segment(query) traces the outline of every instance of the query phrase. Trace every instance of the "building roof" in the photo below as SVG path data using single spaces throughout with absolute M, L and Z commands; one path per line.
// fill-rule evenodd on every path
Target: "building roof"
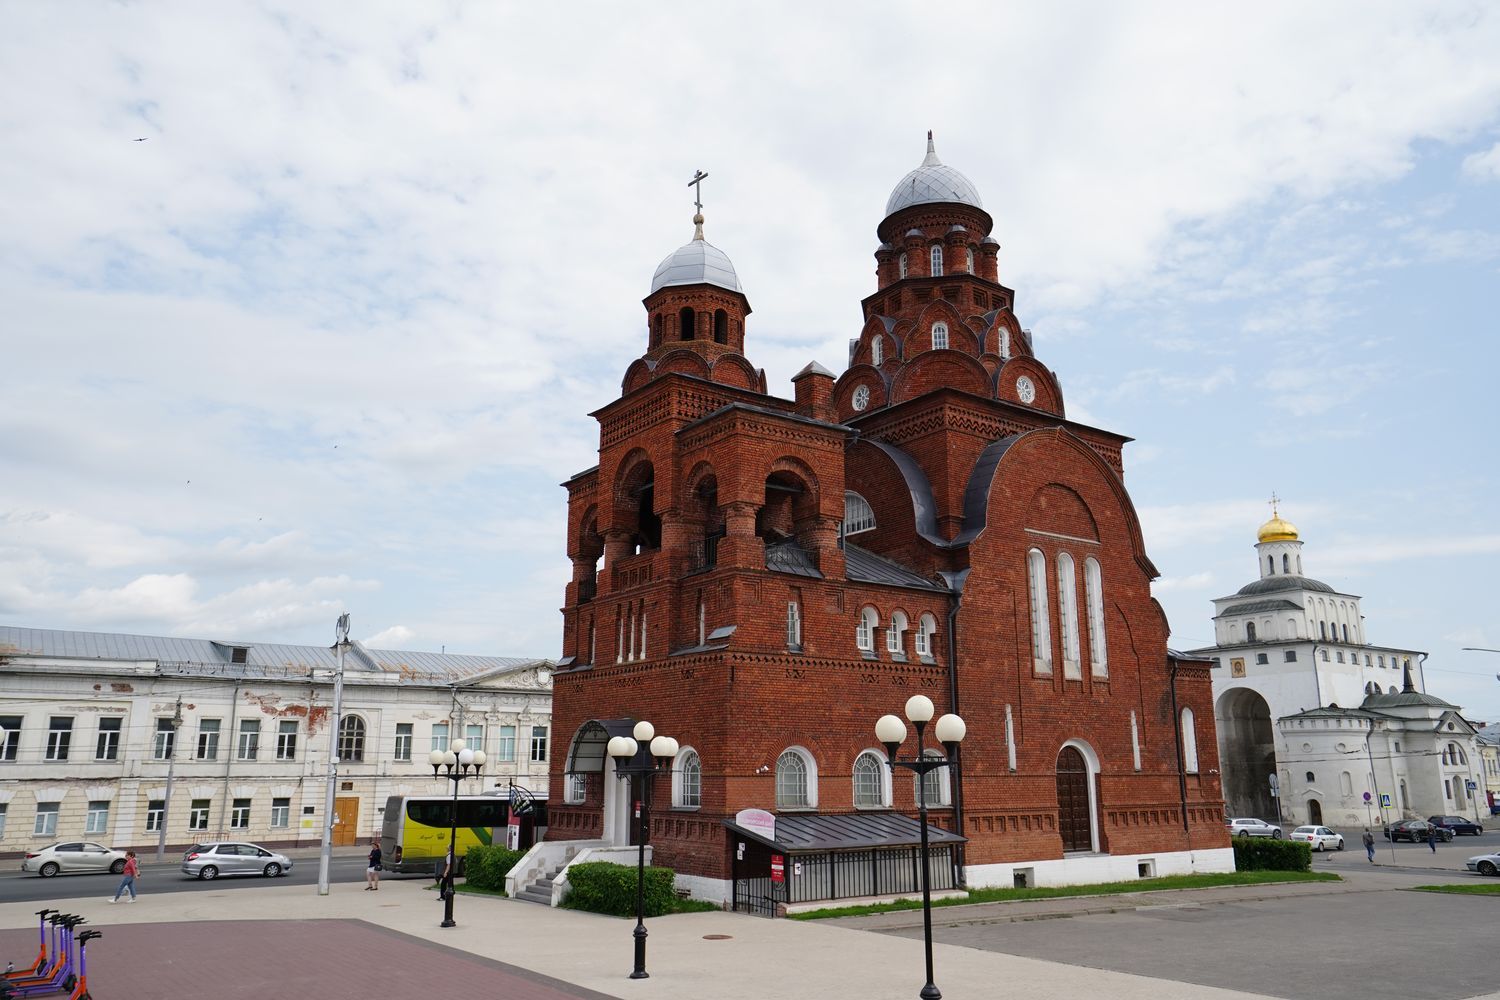
M 744 294 L 735 270 L 726 254 L 705 240 L 699 235 L 663 259 L 653 275 L 651 293 L 668 286 L 710 284 Z
M 1217 617 L 1222 617 L 1234 614 L 1256 614 L 1288 610 L 1299 611 L 1304 610 L 1301 606 L 1291 601 L 1284 599 L 1270 599 L 1261 601 L 1250 602 L 1225 608 Z
M 804 549 L 794 539 L 765 546 L 765 564 L 767 570 L 820 579 L 823 575 L 814 564 L 811 553 Z
M 335 670 L 339 659 L 334 647 L 138 635 L 0 626 L 0 655 L 111 661 L 152 661 L 162 668 L 188 673 L 210 672 L 224 676 L 264 677 L 307 676 L 312 670 Z M 534 666 L 545 661 L 540 659 L 371 649 L 354 640 L 345 659 L 345 674 L 397 675 L 437 683 L 451 683 L 475 676 Z M 242 662 L 235 662 L 236 650 L 244 650 Z
M 929 131 L 926 156 L 919 167 L 908 173 L 893 189 L 886 207 L 887 217 L 908 206 L 930 203 L 959 203 L 982 209 L 982 201 L 976 188 L 962 173 L 942 163 L 936 155 L 932 137 Z
M 1337 593 L 1334 588 L 1327 584 L 1311 578 L 1297 575 L 1279 575 L 1266 577 L 1245 585 L 1236 592 L 1237 596 L 1261 595 L 1296 590 L 1307 590 L 1325 593 Z
M 916 845 L 921 841 L 921 823 L 901 813 L 880 811 L 848 814 L 791 813 L 777 814 L 774 839 L 739 826 L 730 819 L 724 819 L 723 824 L 738 835 L 787 853 L 802 853 Z M 964 843 L 967 838 L 928 824 L 928 842 L 937 845 Z
M 846 574 L 850 581 L 942 591 L 947 588 L 891 560 L 846 542 L 844 547 Z

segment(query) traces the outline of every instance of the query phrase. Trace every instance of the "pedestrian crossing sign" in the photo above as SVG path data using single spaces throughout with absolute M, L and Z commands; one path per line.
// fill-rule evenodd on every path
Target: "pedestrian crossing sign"
M 1380 799 L 1381 808 L 1390 808 L 1392 804 L 1390 794 L 1381 794 Z

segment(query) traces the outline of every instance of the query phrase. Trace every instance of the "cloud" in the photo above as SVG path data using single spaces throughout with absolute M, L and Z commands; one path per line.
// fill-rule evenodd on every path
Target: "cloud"
M 372 635 L 364 641 L 365 645 L 371 648 L 391 648 L 402 649 L 416 634 L 413 630 L 400 624 L 391 626 Z
M 1214 580 L 1214 575 L 1207 570 L 1184 577 L 1161 577 L 1151 582 L 1152 593 L 1164 593 L 1174 591 L 1191 590 L 1205 590 Z
M 1500 179 L 1500 141 L 1488 149 L 1470 154 L 1463 160 L 1462 170 L 1465 175 L 1473 179 L 1491 181 Z

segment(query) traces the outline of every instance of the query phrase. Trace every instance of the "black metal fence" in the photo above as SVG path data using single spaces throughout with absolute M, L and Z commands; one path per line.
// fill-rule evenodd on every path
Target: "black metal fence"
M 788 881 L 790 902 L 801 902 L 921 892 L 921 848 L 913 847 L 875 849 L 793 856 L 789 861 Z M 929 851 L 929 873 L 931 889 L 952 889 L 956 884 L 951 848 L 945 845 L 931 847 Z

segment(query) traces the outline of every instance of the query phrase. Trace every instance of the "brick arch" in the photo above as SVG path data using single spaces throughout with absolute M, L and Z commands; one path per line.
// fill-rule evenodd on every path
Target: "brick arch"
M 1000 400 L 1025 405 L 1061 416 L 1066 416 L 1061 388 L 1053 374 L 1043 365 L 1030 356 L 1014 356 L 996 374 L 994 380 L 993 397 Z M 1035 399 L 1030 404 L 1021 403 L 1015 387 L 1017 379 L 1023 375 L 1030 377 L 1036 392 Z
M 864 363 L 851 365 L 835 383 L 833 395 L 834 406 L 840 420 L 848 420 L 874 411 L 887 405 L 891 397 L 891 378 L 884 370 Z M 870 391 L 869 405 L 862 411 L 855 410 L 851 401 L 854 391 L 859 385 L 866 385 Z
M 949 329 L 949 349 L 977 357 L 981 352 L 980 336 L 963 318 L 952 304 L 942 299 L 936 299 L 923 308 L 917 318 L 914 328 L 908 336 L 906 342 L 912 349 L 903 351 L 903 357 L 914 358 L 918 353 L 930 349 L 930 329 L 933 323 L 941 320 L 947 322 Z
M 664 354 L 658 359 L 654 375 L 658 376 L 670 372 L 677 372 L 709 379 L 711 374 L 708 362 L 697 350 L 675 349 Z
M 735 354 L 725 354 L 713 362 L 711 373 L 712 380 L 717 383 L 755 391 L 759 385 L 759 372 L 743 356 Z
M 990 376 L 978 360 L 961 352 L 951 351 L 923 352 L 905 364 L 895 376 L 891 390 L 891 402 L 896 403 L 915 397 L 939 387 L 949 387 L 984 397 L 990 396 Z
M 653 379 L 656 365 L 654 361 L 643 358 L 639 358 L 629 366 L 622 380 L 622 396 L 628 394 Z
M 1054 482 L 1046 484 L 1036 490 L 1026 508 L 1026 527 L 1098 541 L 1098 529 L 1094 516 L 1083 497 L 1071 488 Z
M 1002 310 L 996 313 L 993 321 L 983 333 L 983 352 L 1000 357 L 1000 329 L 1006 329 L 1009 334 L 1009 357 L 1027 356 L 1031 353 L 1014 315 L 1007 310 Z

